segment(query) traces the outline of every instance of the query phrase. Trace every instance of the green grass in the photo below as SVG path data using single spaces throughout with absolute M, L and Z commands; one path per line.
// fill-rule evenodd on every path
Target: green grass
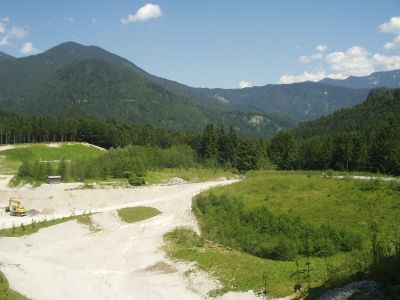
M 92 218 L 92 215 L 81 215 L 76 218 L 77 222 L 84 225 L 88 227 L 91 232 L 97 232 L 101 230 L 101 226 L 100 228 L 99 224 L 95 223 Z
M 33 161 L 37 160 L 40 161 L 52 161 L 64 159 L 67 160 L 72 160 L 85 157 L 88 158 L 99 156 L 103 151 L 94 147 L 86 146 L 79 143 L 53 143 L 61 146 L 59 147 L 49 147 L 48 144 L 39 143 L 37 144 L 21 144 L 15 145 L 17 148 L 1 151 L 0 152 L 0 169 L 2 174 L 15 174 L 17 171 L 19 166 L 24 160 Z
M 0 272 L 0 300 L 27 300 L 28 298 L 10 289 L 9 286 L 8 282 L 6 278 L 2 272 Z
M 89 215 L 83 215 L 79 216 L 72 216 L 65 218 L 57 219 L 53 220 L 49 220 L 38 222 L 33 223 L 28 225 L 24 225 L 16 224 L 14 228 L 8 228 L 0 230 L 0 237 L 18 237 L 35 233 L 39 231 L 40 229 L 56 225 L 65 222 L 72 220 L 76 220 L 81 223 L 89 226 L 93 224 L 92 223 Z
M 198 236 L 191 229 L 179 228 L 165 235 L 166 244 L 165 248 L 169 256 L 175 259 L 196 262 L 198 268 L 207 272 L 217 278 L 222 283 L 223 289 L 212 291 L 211 295 L 222 294 L 229 291 L 235 291 L 262 290 L 264 286 L 263 276 L 266 272 L 268 280 L 268 294 L 277 297 L 281 297 L 293 294 L 294 285 L 298 282 L 296 262 L 292 261 L 277 261 L 255 257 L 248 254 L 231 249 L 219 246 L 209 241 L 204 240 Z M 311 279 L 311 287 L 317 287 L 323 285 L 328 278 L 328 273 L 324 258 L 311 258 L 311 266 L 312 270 Z M 338 254 L 327 259 L 327 263 L 332 266 L 341 266 L 343 272 L 346 271 L 346 263 L 352 258 L 351 254 Z M 299 258 L 298 263 L 300 272 L 306 268 L 306 258 Z M 299 281 L 304 283 L 304 275 L 299 274 Z
M 243 199 L 245 208 L 266 207 L 274 214 L 286 214 L 299 217 L 303 220 L 314 225 L 329 224 L 336 228 L 357 231 L 364 239 L 364 250 L 344 253 L 338 253 L 325 259 L 317 257 L 311 258 L 312 274 L 311 288 L 327 288 L 346 282 L 370 257 L 368 253 L 370 237 L 370 226 L 372 221 L 377 223 L 382 234 L 392 234 L 396 225 L 400 220 L 400 182 L 387 182 L 379 180 L 334 179 L 324 177 L 322 172 L 295 172 L 258 171 L 248 173 L 243 181 L 203 192 L 200 196 L 206 196 L 210 193 Z M 296 282 L 296 265 L 294 261 L 278 261 L 260 258 L 219 245 L 214 241 L 206 241 L 192 233 L 178 230 L 166 235 L 167 251 L 173 258 L 196 262 L 199 268 L 209 272 L 218 278 L 224 286 L 220 292 L 231 290 L 245 291 L 251 289 L 261 289 L 263 285 L 263 273 L 267 272 L 269 280 L 269 293 L 273 296 L 285 296 L 293 293 L 293 287 Z M 305 269 L 306 257 L 297 257 L 301 268 Z M 198 222 L 207 222 L 206 217 Z M 304 278 L 300 282 L 306 285 Z
M 322 176 L 322 172 L 293 172 L 259 171 L 249 173 L 245 180 L 231 185 L 212 189 L 213 193 L 218 195 L 223 194 L 231 195 L 243 199 L 246 207 L 265 206 L 274 213 L 284 213 L 298 216 L 308 222 L 318 225 L 322 223 L 327 223 L 340 228 L 351 228 L 363 234 L 368 234 L 372 219 L 384 227 L 392 226 L 400 212 L 400 183 L 371 180 L 342 179 L 326 178 Z M 210 192 L 206 191 L 203 195 Z
M 138 206 L 140 207 L 132 207 L 120 209 L 118 210 L 118 214 L 120 218 L 124 221 L 128 223 L 132 223 L 140 221 L 151 218 L 160 214 L 161 213 L 158 209 L 150 207 L 144 207 Z

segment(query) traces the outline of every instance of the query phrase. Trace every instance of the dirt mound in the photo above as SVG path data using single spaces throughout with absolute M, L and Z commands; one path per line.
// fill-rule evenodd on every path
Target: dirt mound
M 189 182 L 181 178 L 177 177 L 172 177 L 174 178 L 169 179 L 167 183 L 167 185 L 181 185 L 188 184 Z

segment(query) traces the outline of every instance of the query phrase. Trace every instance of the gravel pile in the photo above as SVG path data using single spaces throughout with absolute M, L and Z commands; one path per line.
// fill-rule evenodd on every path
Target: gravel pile
M 26 212 L 27 216 L 34 216 L 40 213 L 38 212 L 40 211 L 38 211 L 34 209 L 30 209 L 27 213 Z
M 377 283 L 372 281 L 361 281 L 357 282 L 354 282 L 347 285 L 341 288 L 336 288 L 329 291 L 318 298 L 320 300 L 346 300 L 350 298 L 354 293 L 358 293 L 361 291 L 372 291 L 376 290 L 377 286 Z
M 167 185 L 181 185 L 188 184 L 189 182 L 184 180 L 184 179 L 178 177 L 174 177 L 170 179 L 167 183 Z

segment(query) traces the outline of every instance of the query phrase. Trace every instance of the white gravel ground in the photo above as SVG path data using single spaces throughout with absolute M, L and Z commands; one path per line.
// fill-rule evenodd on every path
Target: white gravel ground
M 206 299 L 208 292 L 218 286 L 218 282 L 200 271 L 185 277 L 184 272 L 192 268 L 189 264 L 171 262 L 161 249 L 163 242 L 163 235 L 177 226 L 188 226 L 198 230 L 196 221 L 191 212 L 191 198 L 202 190 L 218 185 L 229 184 L 234 181 L 225 181 L 169 186 L 156 186 L 132 189 L 68 190 L 77 186 L 74 184 L 44 185 L 35 189 L 27 187 L 16 189 L 8 188 L 5 184 L 8 178 L 0 179 L 0 205 L 4 206 L 10 196 L 19 196 L 27 209 L 54 211 L 53 216 L 86 210 L 96 210 L 103 211 L 92 216 L 93 220 L 101 230 L 97 232 L 91 232 L 87 226 L 71 221 L 43 229 L 33 235 L 16 238 L 0 238 L 0 269 L 8 278 L 11 288 L 33 299 L 141 299 Z M 151 206 L 159 209 L 163 213 L 150 219 L 132 224 L 122 223 L 115 212 L 117 208 L 139 205 Z M 257 299 L 252 292 L 227 294 L 221 299 Z M 12 218 L 6 215 L 0 215 L 0 226 L 19 222 L 24 218 Z M 36 218 L 44 217 L 39 214 Z

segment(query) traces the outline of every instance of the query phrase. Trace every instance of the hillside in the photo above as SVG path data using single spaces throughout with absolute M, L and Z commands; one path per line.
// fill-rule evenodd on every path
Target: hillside
M 194 101 L 185 93 L 176 93 L 171 89 L 164 88 L 159 82 L 169 82 L 146 73 L 135 65 L 120 57 L 95 46 L 84 46 L 74 43 L 64 43 L 41 54 L 13 60 L 7 60 L 0 64 L 0 107 L 6 110 L 26 113 L 43 114 L 53 114 L 72 107 L 94 116 L 104 118 L 152 125 L 169 129 L 180 130 L 202 130 L 207 123 L 222 124 L 226 127 L 233 126 L 242 133 L 255 136 L 266 137 L 271 135 L 278 129 L 291 127 L 294 123 L 289 118 L 278 116 L 257 110 L 218 102 L 207 106 L 200 101 Z M 182 86 L 176 83 L 177 88 Z
M 360 171 L 375 172 L 400 176 L 400 122 L 400 89 L 379 89 L 372 91 L 366 101 L 352 108 L 342 110 L 317 120 L 303 123 L 293 130 L 286 132 L 278 132 L 271 140 L 268 153 L 270 160 L 280 169 L 291 169 L 324 170 L 331 169 L 343 171 Z
M 0 169 L 2 174 L 14 174 L 17 172 L 18 168 L 23 161 L 56 161 L 62 158 L 67 160 L 96 157 L 103 153 L 104 150 L 96 146 L 85 143 L 42 143 L 38 144 L 30 144 L 4 145 L 0 146 Z
M 310 82 L 288 85 L 271 85 L 242 89 L 202 89 L 189 87 L 177 82 L 151 75 L 126 59 L 95 46 L 86 46 L 71 42 L 67 42 L 50 49 L 40 54 L 16 59 L 3 55 L 4 59 L 0 59 L 0 108 L 17 112 L 41 114 L 52 114 L 66 108 L 73 107 L 93 116 L 147 124 L 177 130 L 200 130 L 208 123 L 222 124 L 226 127 L 233 126 L 242 134 L 263 137 L 270 137 L 275 131 L 292 127 L 299 121 L 313 119 L 330 113 L 340 108 L 352 106 L 364 100 L 369 90 L 364 89 L 351 89 Z
M 16 58 L 14 57 L 9 55 L 1 51 L 0 52 L 0 63 L 6 61 L 10 60 L 14 60 Z
M 377 72 L 370 74 L 372 75 L 359 77 L 351 76 L 343 80 L 326 78 L 320 81 L 320 83 L 328 84 L 330 85 L 350 88 L 357 89 L 369 89 L 381 87 L 392 88 L 400 88 L 400 70 L 393 70 L 395 71 Z
M 331 113 L 339 109 L 352 106 L 359 103 L 365 99 L 368 93 L 368 89 L 352 89 L 332 86 L 325 84 L 310 82 L 304 82 L 302 83 L 271 85 L 240 89 L 199 89 L 198 91 L 205 96 L 214 98 L 219 100 L 238 105 L 242 105 L 275 114 L 289 116 L 296 120 L 311 120 Z
M 334 135 L 342 132 L 361 131 L 370 135 L 379 127 L 384 123 L 390 119 L 396 120 L 400 120 L 400 89 L 391 90 L 383 89 L 379 89 L 371 92 L 366 101 L 351 108 L 341 110 L 329 115 L 313 121 L 302 123 L 295 129 L 293 131 L 295 135 L 300 138 L 306 138 L 318 135 Z

